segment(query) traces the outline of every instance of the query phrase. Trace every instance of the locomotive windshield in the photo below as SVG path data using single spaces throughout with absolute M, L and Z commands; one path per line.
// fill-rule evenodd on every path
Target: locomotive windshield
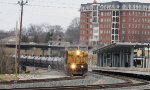
M 79 50 L 84 50 L 82 51 L 88 50 L 87 47 L 79 47 Z
M 68 50 L 78 50 L 78 47 L 68 47 Z
M 87 47 L 81 46 L 72 46 L 67 48 L 69 49 L 67 50 L 84 50 L 82 51 L 88 50 Z

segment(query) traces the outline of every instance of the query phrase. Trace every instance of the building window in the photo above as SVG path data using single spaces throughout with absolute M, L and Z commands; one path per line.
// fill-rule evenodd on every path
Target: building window
M 145 16 L 147 16 L 147 13 L 145 11 Z
M 97 6 L 93 6 L 93 10 L 97 10 Z
M 92 28 L 92 25 L 90 25 L 90 28 Z
M 94 40 L 95 38 L 97 41 L 98 37 L 99 36 L 94 36 Z
M 114 34 L 114 29 L 112 29 L 112 34 Z
M 138 22 L 140 22 L 140 18 L 138 18 Z
M 132 24 L 132 28 L 134 28 L 134 24 Z
M 143 17 L 142 19 L 143 23 L 145 20 Z
M 134 22 L 134 20 L 136 19 L 132 18 L 132 22 Z
M 98 30 L 94 30 L 94 33 L 98 33 Z
M 99 19 L 102 21 L 100 22 L 103 22 L 103 18 Z
M 131 14 L 131 12 L 129 12 L 129 17 Z
M 107 14 L 108 17 L 110 15 L 108 11 Z
M 116 11 L 116 16 L 119 16 L 119 11 Z
M 137 12 L 135 12 L 135 16 L 137 16 Z
M 132 34 L 134 34 L 134 30 L 133 29 Z
M 124 18 L 122 18 L 122 22 L 126 22 L 126 19 Z
M 112 40 L 114 40 L 114 35 L 112 35 Z
M 104 12 L 101 12 L 101 16 L 105 15 L 104 14 Z
M 103 30 L 100 30 L 100 33 L 103 34 Z
M 129 29 L 128 34 L 130 34 L 130 30 Z
M 118 29 L 116 29 L 115 32 L 115 34 L 118 34 Z
M 138 12 L 138 16 L 140 16 L 140 12 Z
M 116 28 L 119 28 L 119 23 L 116 23 Z
M 147 18 L 145 18 L 145 22 L 147 22 Z
M 104 20 L 105 23 L 107 21 L 105 17 Z
M 113 17 L 113 22 L 115 22 L 115 17 Z
M 116 35 L 115 38 L 115 40 L 118 40 L 118 35 Z
M 109 18 L 107 18 L 107 22 L 109 22 Z
M 116 22 L 119 22 L 119 17 L 116 17 Z
M 140 28 L 140 24 L 139 25 L 138 23 L 137 28 Z
M 95 17 L 93 17 L 93 22 L 97 22 L 97 18 Z
M 130 29 L 131 25 L 131 24 L 128 25 Z
M 97 12 L 95 10 L 93 13 L 93 16 L 97 16 Z
M 93 24 L 93 27 L 97 27 L 100 26 L 96 23 L 97 24 Z
M 112 27 L 113 28 L 115 28 L 115 24 L 113 22 Z
M 122 34 L 125 34 L 125 31 L 123 29 Z
M 144 28 L 144 24 L 142 24 L 142 28 Z
M 113 11 L 113 16 L 115 16 L 115 11 Z

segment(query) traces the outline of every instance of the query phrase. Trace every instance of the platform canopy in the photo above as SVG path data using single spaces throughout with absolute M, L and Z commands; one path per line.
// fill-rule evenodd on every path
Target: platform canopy
M 142 48 L 147 47 L 149 47 L 150 43 L 130 43 L 126 42 L 122 43 L 118 42 L 119 43 L 115 43 L 105 46 L 102 47 L 97 49 L 98 50 L 94 50 L 94 53 L 98 53 L 107 52 L 114 51 L 124 48 L 133 48 L 134 46 L 134 49 Z

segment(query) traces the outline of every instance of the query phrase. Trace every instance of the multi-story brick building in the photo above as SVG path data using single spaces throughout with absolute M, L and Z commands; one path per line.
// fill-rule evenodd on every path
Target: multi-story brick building
M 131 42 L 135 43 L 136 42 L 143 43 L 150 42 L 150 3 L 130 2 L 123 2 L 115 1 L 104 3 L 97 3 L 95 0 L 93 3 L 81 4 L 80 13 L 80 44 L 94 45 L 97 44 L 108 44 L 116 42 Z

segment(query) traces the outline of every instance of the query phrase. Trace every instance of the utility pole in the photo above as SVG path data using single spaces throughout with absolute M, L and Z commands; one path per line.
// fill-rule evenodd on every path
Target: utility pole
M 18 52 L 18 58 L 17 63 L 18 61 L 17 68 L 18 66 L 17 70 L 19 74 L 19 70 L 20 60 L 20 48 L 21 38 L 22 28 L 22 24 L 23 10 L 23 6 L 28 3 L 27 1 L 25 2 L 22 0 L 20 1 L 18 1 L 18 3 L 21 7 L 21 11 L 20 22 L 20 27 L 19 36 L 18 49 L 17 54 Z

